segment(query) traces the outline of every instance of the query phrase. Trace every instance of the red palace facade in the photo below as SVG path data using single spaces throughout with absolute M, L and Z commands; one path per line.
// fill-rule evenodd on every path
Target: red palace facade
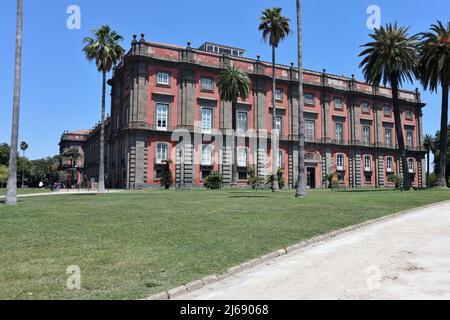
M 175 186 L 179 188 L 201 186 L 204 178 L 214 171 L 221 172 L 225 186 L 247 186 L 248 169 L 253 167 L 258 175 L 267 177 L 271 172 L 272 152 L 276 152 L 277 165 L 283 169 L 287 189 L 296 185 L 298 150 L 298 111 L 297 70 L 292 66 L 276 65 L 276 93 L 272 92 L 271 63 L 245 58 L 243 49 L 206 43 L 198 49 L 187 47 L 149 42 L 141 40 L 133 40 L 130 50 L 114 71 L 113 77 L 107 82 L 111 87 L 111 114 L 106 123 L 106 155 L 105 159 L 106 183 L 109 187 L 136 189 L 160 186 L 159 175 L 166 160 L 170 160 Z M 387 176 L 401 173 L 402 169 L 397 156 L 396 136 L 392 108 L 391 89 L 383 87 L 374 87 L 356 79 L 319 72 L 304 70 L 304 106 L 306 146 L 305 160 L 308 185 L 311 189 L 327 187 L 322 178 L 327 174 L 337 172 L 340 185 L 351 188 L 362 187 L 393 187 Z M 425 187 L 424 152 L 422 148 L 422 108 L 426 105 L 421 102 L 419 92 L 400 90 L 403 133 L 407 150 L 408 170 L 415 187 Z M 233 106 L 230 102 L 221 101 L 215 80 L 220 71 L 230 65 L 240 68 L 249 74 L 251 81 L 250 95 Z M 98 179 L 98 124 L 86 137 L 83 147 L 85 157 L 83 179 Z M 276 97 L 276 136 L 272 127 L 272 93 Z M 275 136 L 279 137 L 277 150 L 272 150 L 272 140 Z M 67 141 L 70 133 L 66 133 L 62 137 Z

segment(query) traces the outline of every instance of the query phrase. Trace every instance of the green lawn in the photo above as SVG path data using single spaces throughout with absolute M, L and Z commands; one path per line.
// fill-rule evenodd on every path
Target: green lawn
M 294 199 L 292 190 L 276 194 L 266 191 L 242 191 L 238 190 L 218 191 L 196 190 L 192 191 L 150 191 L 109 194 L 103 196 L 91 195 L 68 195 L 21 198 L 18 207 L 10 207 L 0 204 L 0 299 L 117 299 L 140 298 L 199 278 L 310 237 L 405 209 L 450 199 L 450 190 L 439 190 L 403 192 L 391 190 L 384 191 L 346 192 L 314 191 L 304 200 Z M 70 265 L 80 265 L 82 277 L 82 289 L 78 291 L 66 290 L 66 268 Z

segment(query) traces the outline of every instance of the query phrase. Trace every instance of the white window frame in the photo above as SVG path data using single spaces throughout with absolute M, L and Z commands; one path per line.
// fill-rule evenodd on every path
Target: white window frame
M 336 170 L 342 171 L 345 170 L 345 158 L 344 154 L 340 153 L 337 153 L 336 156 Z
M 313 105 L 311 106 L 315 105 L 315 94 L 311 93 L 305 93 L 304 96 L 304 104 L 307 105 Z M 307 102 L 310 100 L 308 99 L 307 99 L 307 95 L 308 96 L 312 98 L 312 101 L 311 102 Z
M 213 146 L 210 144 L 202 144 L 201 147 L 201 165 L 209 166 L 213 165 L 213 155 L 212 157 L 213 151 Z
M 276 88 L 275 91 L 275 100 L 280 101 L 284 100 L 283 99 L 283 90 L 280 88 Z
M 391 147 L 393 145 L 392 140 L 392 128 L 388 128 L 386 127 L 384 128 L 385 132 L 384 133 L 385 145 Z M 389 135 L 388 133 L 389 131 Z M 389 140 L 388 138 L 389 136 Z
M 305 139 L 308 141 L 314 141 L 315 139 L 316 134 L 315 131 L 315 121 L 313 120 L 306 120 L 305 123 Z M 309 127 L 310 124 L 312 124 L 312 127 Z M 312 130 L 312 135 L 310 134 L 311 132 Z
M 243 111 L 238 111 L 236 114 L 236 130 L 239 132 L 246 132 L 248 129 L 248 113 Z M 240 127 L 240 124 L 242 124 L 242 120 L 244 119 L 240 119 L 240 116 L 245 116 L 245 127 L 243 128 Z
M 414 139 L 414 131 L 412 130 L 406 130 L 406 145 L 409 147 L 413 147 Z
M 343 143 L 344 135 L 344 124 L 340 122 L 335 122 L 335 139 L 337 143 Z M 340 131 L 340 135 L 338 135 L 338 127 L 341 128 Z
M 393 163 L 394 161 L 392 156 L 387 156 L 386 159 L 386 172 L 392 173 L 393 171 Z
M 208 107 L 201 107 L 201 112 L 200 110 L 201 116 L 201 126 L 202 132 L 206 133 L 210 133 L 212 129 L 213 121 L 213 109 Z M 209 112 L 209 123 L 207 123 L 207 119 L 208 120 L 205 116 L 207 111 Z M 205 111 L 205 115 L 204 113 Z
M 281 135 L 283 122 L 283 117 L 281 116 L 276 116 L 275 119 L 275 126 L 274 131 L 275 131 L 279 134 L 277 135 Z
M 162 85 L 170 85 L 170 73 L 168 72 L 164 72 L 160 71 L 162 72 L 157 72 L 156 76 L 156 80 L 157 84 Z
M 163 163 L 163 162 L 168 160 L 168 144 L 163 142 L 157 142 L 156 145 L 156 163 L 159 164 Z
M 372 156 L 370 155 L 364 155 L 364 159 L 363 157 L 364 163 L 364 171 L 367 172 L 371 172 L 372 170 Z M 367 162 L 368 160 L 368 164 Z
M 415 162 L 414 158 L 408 158 L 407 163 L 408 161 L 408 171 L 409 173 L 413 173 L 415 172 L 414 168 L 415 166 Z
M 414 119 L 413 118 L 413 111 L 410 109 L 406 109 L 405 112 L 405 119 L 410 120 Z
M 166 131 L 168 130 L 169 112 L 169 105 L 164 103 L 156 103 L 156 130 L 161 131 Z M 160 120 L 162 125 L 165 121 L 165 126 L 161 125 L 160 127 Z
M 210 91 L 214 90 L 214 80 L 210 78 L 206 77 L 202 77 L 200 80 L 201 86 L 201 90 L 206 90 Z M 207 81 L 211 83 L 207 84 L 204 82 Z
M 371 130 L 370 126 L 363 126 L 362 129 L 362 136 L 363 144 L 369 145 L 371 142 Z
M 248 161 L 248 148 L 246 147 L 237 147 L 237 166 L 240 167 L 247 167 Z M 245 157 L 242 156 L 245 154 Z M 244 151 L 244 153 L 241 152 Z

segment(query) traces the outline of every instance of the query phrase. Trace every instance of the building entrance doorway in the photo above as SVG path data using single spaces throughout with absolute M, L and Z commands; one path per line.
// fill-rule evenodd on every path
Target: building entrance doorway
M 307 167 L 307 187 L 311 189 L 317 188 L 316 187 L 316 183 L 315 185 L 316 177 L 316 168 L 314 167 Z

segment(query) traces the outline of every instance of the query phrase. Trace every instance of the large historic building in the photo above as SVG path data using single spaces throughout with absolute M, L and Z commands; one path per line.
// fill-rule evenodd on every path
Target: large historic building
M 271 64 L 257 59 L 245 58 L 245 50 L 207 42 L 198 49 L 164 44 L 145 41 L 142 34 L 142 39 L 132 41 L 130 50 L 114 70 L 113 77 L 107 82 L 111 87 L 111 114 L 106 123 L 106 151 L 105 163 L 106 185 L 115 188 L 143 188 L 159 185 L 159 175 L 165 160 L 170 160 L 176 187 L 202 186 L 202 180 L 214 170 L 222 173 L 225 185 L 246 185 L 249 167 L 253 167 L 259 176 L 270 174 L 272 153 L 276 152 L 277 165 L 283 168 L 287 188 L 296 185 L 298 150 L 298 107 L 297 72 L 294 66 L 276 65 L 276 92 L 271 91 Z M 387 177 L 402 171 L 397 155 L 396 136 L 391 100 L 391 89 L 382 87 L 374 87 L 351 77 L 338 76 L 326 73 L 304 70 L 304 87 L 307 181 L 310 188 L 324 188 L 323 176 L 335 172 L 339 175 L 339 183 L 348 187 L 381 187 L 392 186 Z M 425 187 L 424 154 L 422 147 L 422 108 L 426 105 L 421 102 L 419 92 L 400 90 L 400 97 L 403 131 L 407 148 L 408 170 L 416 187 Z M 250 95 L 244 100 L 239 100 L 236 105 L 220 100 L 215 80 L 220 71 L 231 64 L 249 73 L 251 81 Z M 83 136 L 84 164 L 83 179 L 98 178 L 98 147 L 99 125 Z M 272 128 L 271 94 L 276 98 L 276 127 Z M 70 145 L 70 132 L 63 134 L 64 147 Z M 278 143 L 272 143 L 276 136 Z M 274 151 L 272 145 L 278 146 Z

